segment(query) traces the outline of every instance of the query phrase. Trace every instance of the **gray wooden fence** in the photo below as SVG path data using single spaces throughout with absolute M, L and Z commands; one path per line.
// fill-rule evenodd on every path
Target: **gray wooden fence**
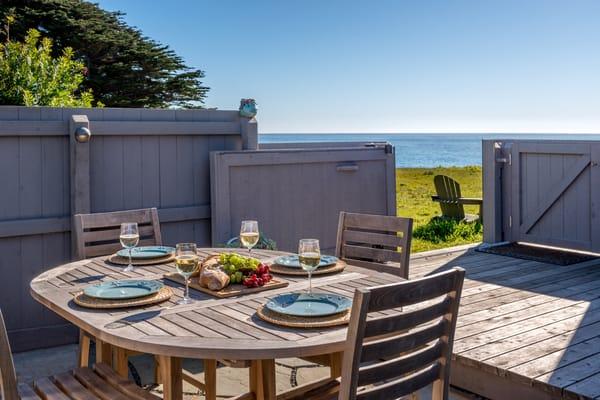
M 267 234 L 276 240 L 283 249 L 294 250 L 299 236 L 315 236 L 322 239 L 324 249 L 333 247 L 338 212 L 342 210 L 395 215 L 394 148 L 388 144 L 367 143 L 266 145 L 258 152 L 256 120 L 239 117 L 238 111 L 122 109 L 79 109 L 0 107 L 0 305 L 5 316 L 13 349 L 17 351 L 71 342 L 77 337 L 74 328 L 34 301 L 29 294 L 29 281 L 40 273 L 72 259 L 71 233 L 72 214 L 158 207 L 163 240 L 167 244 L 192 240 L 201 245 L 220 244 L 237 233 L 241 218 L 256 217 Z M 85 128 L 92 132 L 89 142 L 77 142 L 75 133 Z
M 506 241 L 511 242 L 524 242 L 582 250 L 600 252 L 600 168 L 600 142 L 563 140 L 498 140 L 483 142 L 484 241 L 491 243 Z
M 0 306 L 4 312 L 13 349 L 17 351 L 73 341 L 73 328 L 33 301 L 27 289 L 32 278 L 44 271 L 71 258 L 71 215 L 82 212 L 97 212 L 152 207 L 158 207 L 165 244 L 194 240 L 203 246 L 211 243 L 210 177 L 209 152 L 219 150 L 257 149 L 257 129 L 255 121 L 239 117 L 236 111 L 124 109 L 79 109 L 0 107 Z M 92 134 L 90 143 L 79 143 L 74 138 L 74 131 L 80 126 L 89 127 Z

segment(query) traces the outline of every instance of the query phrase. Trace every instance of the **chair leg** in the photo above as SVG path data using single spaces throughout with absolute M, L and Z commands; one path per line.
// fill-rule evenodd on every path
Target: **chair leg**
M 78 367 L 89 367 L 89 357 L 90 353 L 91 339 L 89 335 L 80 329 L 79 334 L 78 360 Z
M 205 400 L 216 400 L 217 396 L 217 381 L 217 360 L 204 360 L 204 374 L 205 396 Z
M 432 400 L 447 400 L 448 396 L 447 397 L 448 393 L 446 392 L 447 388 L 444 381 L 441 379 L 437 379 L 439 380 L 434 381 L 432 387 Z

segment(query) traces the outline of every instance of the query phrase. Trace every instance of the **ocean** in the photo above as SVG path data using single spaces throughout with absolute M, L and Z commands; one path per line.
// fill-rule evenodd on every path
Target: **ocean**
M 600 134 L 260 134 L 259 143 L 331 142 L 345 142 L 350 141 L 372 142 L 388 141 L 396 147 L 396 167 L 421 167 L 481 165 L 481 139 L 554 139 L 583 140 L 600 140 Z

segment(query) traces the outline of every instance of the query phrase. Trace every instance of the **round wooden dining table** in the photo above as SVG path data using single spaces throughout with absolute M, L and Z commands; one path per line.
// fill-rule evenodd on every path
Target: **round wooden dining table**
M 282 327 L 261 320 L 256 314 L 256 309 L 272 296 L 281 293 L 307 290 L 308 282 L 306 277 L 277 275 L 277 279 L 289 282 L 287 287 L 228 298 L 218 298 L 190 288 L 190 296 L 195 300 L 192 304 L 178 305 L 177 301 L 183 297 L 183 285 L 163 278 L 163 274 L 175 272 L 174 263 L 136 267 L 133 272 L 123 272 L 121 267 L 106 262 L 107 256 L 74 262 L 56 267 L 36 277 L 31 283 L 31 295 L 40 303 L 94 337 L 97 343 L 97 361 L 113 362 L 112 347 L 155 355 L 159 360 L 164 399 L 182 399 L 181 358 L 211 360 L 250 360 L 250 398 L 273 400 L 277 398 L 275 387 L 275 358 L 323 356 L 331 357 L 332 374 L 341 370 L 341 353 L 344 348 L 347 330 L 345 326 L 311 329 Z M 168 300 L 158 304 L 135 308 L 109 309 L 90 309 L 75 305 L 73 296 L 88 285 L 113 280 L 138 278 L 157 280 L 172 288 L 173 296 Z M 352 297 L 355 289 L 401 281 L 401 277 L 355 266 L 349 264 L 343 272 L 313 277 L 313 287 L 320 292 L 340 294 Z M 288 253 L 254 249 L 250 255 L 268 263 L 278 256 Z M 202 257 L 227 251 L 234 251 L 247 256 L 248 250 L 215 248 L 203 248 L 198 250 Z

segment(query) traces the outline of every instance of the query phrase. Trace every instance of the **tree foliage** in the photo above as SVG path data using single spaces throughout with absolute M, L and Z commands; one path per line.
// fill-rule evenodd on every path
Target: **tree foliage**
M 83 84 L 84 88 L 92 90 L 96 98 L 107 106 L 120 107 L 201 107 L 209 89 L 202 84 L 203 71 L 187 67 L 183 60 L 168 47 L 144 36 L 139 29 L 128 26 L 122 19 L 123 13 L 102 10 L 98 5 L 82 0 L 1 0 L 0 5 L 0 18 L 13 13 L 15 20 L 10 33 L 12 39 L 23 40 L 30 28 L 38 29 L 53 40 L 55 55 L 59 54 L 67 47 L 72 47 L 75 58 L 83 62 L 88 72 Z
M 55 58 L 52 55 L 52 41 L 47 38 L 40 39 L 40 32 L 34 29 L 30 29 L 22 42 L 8 41 L 0 45 L 0 104 L 36 106 L 75 107 L 91 107 L 93 99 L 91 91 L 87 90 L 79 92 L 80 85 L 84 78 L 84 65 L 80 62 L 73 60 L 73 51 L 69 48 L 64 48 L 61 55 Z

